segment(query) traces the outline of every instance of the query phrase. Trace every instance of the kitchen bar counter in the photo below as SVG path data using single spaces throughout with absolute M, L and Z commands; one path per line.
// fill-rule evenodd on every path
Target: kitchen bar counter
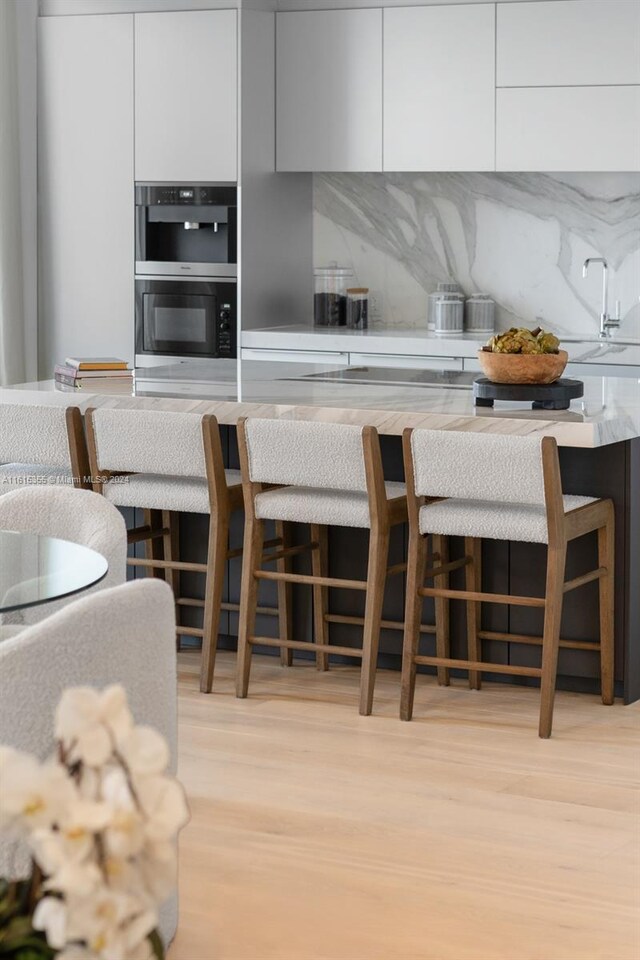
M 221 424 L 234 424 L 240 416 L 281 417 L 374 425 L 381 434 L 398 436 L 407 426 L 519 435 L 538 433 L 554 436 L 560 446 L 594 448 L 640 437 L 640 381 L 633 378 L 585 378 L 585 397 L 573 402 L 567 411 L 533 411 L 526 404 L 496 403 L 495 408 L 475 408 L 471 386 L 474 374 L 464 373 L 356 368 L 337 370 L 330 365 L 276 363 L 256 361 L 213 361 L 200 365 L 185 363 L 136 371 L 135 397 L 116 394 L 73 394 L 55 392 L 52 380 L 0 389 L 0 401 L 27 402 L 37 396 L 39 402 L 68 402 L 72 395 L 81 406 L 134 406 L 215 414 Z
M 586 378 L 585 397 L 563 412 L 533 411 L 517 404 L 496 405 L 495 409 L 474 408 L 469 373 L 419 371 L 411 382 L 399 382 L 413 375 L 407 370 L 353 369 L 337 371 L 330 366 L 242 361 L 237 379 L 234 361 L 214 361 L 200 366 L 187 364 L 137 371 L 136 396 L 58 392 L 50 380 L 0 390 L 0 402 L 76 403 L 82 408 L 102 406 L 215 413 L 221 425 L 227 466 L 238 467 L 234 425 L 241 416 L 280 417 L 375 425 L 381 433 L 386 479 L 403 480 L 401 435 L 406 426 L 515 435 L 538 433 L 558 439 L 564 492 L 612 498 L 616 508 L 616 564 L 615 613 L 617 693 L 629 701 L 640 699 L 640 482 L 640 382 L 631 378 Z M 544 594 L 545 549 L 540 545 L 486 541 L 482 549 L 487 588 L 499 593 Z M 595 641 L 598 633 L 597 584 L 591 584 L 566 596 L 561 636 L 571 640 Z M 363 577 L 367 557 L 366 531 L 331 530 L 332 576 Z M 597 692 L 598 656 L 592 651 L 564 649 L 560 653 L 559 684 L 565 688 Z M 541 635 L 540 610 L 486 604 L 483 613 L 484 630 Z M 206 524 L 201 516 L 181 516 L 181 542 L 184 559 L 203 560 L 206 556 Z M 491 640 L 485 643 L 484 656 L 496 662 L 531 665 L 539 654 L 532 646 Z M 567 578 L 575 577 L 594 566 L 596 554 L 595 534 L 569 545 Z M 400 666 L 401 634 L 385 629 L 381 639 L 381 665 Z M 403 595 L 400 579 L 387 591 L 384 619 L 402 621 Z M 309 607 L 302 591 L 294 609 L 296 635 L 301 639 L 312 635 Z M 464 610 L 453 604 L 452 641 L 454 655 L 462 654 L 466 640 Z M 331 624 L 332 641 L 345 647 L 359 642 L 358 631 L 348 624 Z M 230 561 L 225 600 L 238 602 L 240 576 L 239 561 Z M 362 598 L 335 597 L 338 613 L 360 615 Z M 406 532 L 394 531 L 391 563 L 404 557 Z M 225 612 L 221 630 L 232 638 L 237 633 L 237 615 Z M 232 546 L 242 543 L 242 520 L 239 516 L 232 530 Z M 202 587 L 195 575 L 183 575 L 194 597 Z M 184 609 L 181 615 L 196 627 L 197 613 Z M 258 633 L 273 629 L 272 618 L 265 618 Z

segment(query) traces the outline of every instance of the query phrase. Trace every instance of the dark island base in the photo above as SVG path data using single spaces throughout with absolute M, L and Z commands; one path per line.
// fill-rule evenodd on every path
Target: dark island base
M 565 491 L 613 499 L 616 511 L 616 585 L 615 589 L 616 695 L 630 702 L 640 699 L 640 439 L 593 449 L 560 448 L 560 458 Z M 483 589 L 500 593 L 544 595 L 546 550 L 543 545 L 486 541 L 483 545 Z M 565 596 L 561 635 L 564 639 L 598 642 L 597 583 L 591 583 Z M 331 576 L 365 579 L 368 532 L 332 527 L 329 539 Z M 582 692 L 599 693 L 599 661 L 597 652 L 566 649 L 560 651 L 558 688 Z M 483 604 L 482 630 L 538 636 L 542 633 L 543 611 L 532 608 Z M 483 657 L 498 664 L 539 665 L 541 649 L 529 645 L 484 640 Z M 195 514 L 181 517 L 180 539 L 182 559 L 204 561 L 207 553 L 207 520 Z M 569 544 L 566 579 L 573 578 L 596 566 L 596 534 Z M 294 591 L 294 639 L 311 640 L 312 633 L 311 589 L 298 586 Z M 385 629 L 381 633 L 379 666 L 393 669 L 401 668 L 402 631 Z M 451 655 L 466 656 L 465 613 L 464 602 L 451 602 Z M 330 590 L 331 613 L 363 616 L 364 594 L 357 592 Z M 382 437 L 386 479 L 403 480 L 401 441 L 399 437 Z M 386 620 L 402 621 L 404 612 L 404 581 L 397 575 L 388 584 L 383 615 Z M 345 646 L 360 646 L 361 632 L 356 625 L 330 624 L 330 641 Z M 219 648 L 234 649 L 238 617 L 234 612 L 222 612 Z M 229 560 L 224 600 L 239 602 L 241 560 Z M 406 557 L 407 531 L 398 527 L 392 533 L 389 563 L 401 562 Z M 229 467 L 238 467 L 235 428 L 223 428 L 223 446 Z M 182 574 L 183 594 L 203 598 L 203 578 L 195 574 Z M 276 635 L 276 618 L 261 615 L 256 633 Z M 275 584 L 262 582 L 261 603 L 275 605 Z M 242 544 L 242 515 L 235 516 L 231 536 L 233 546 Z M 199 626 L 200 610 L 182 609 L 183 623 Z M 496 674 L 490 678 L 536 686 L 537 680 Z M 422 622 L 433 623 L 433 601 L 427 598 Z M 434 654 L 434 638 L 429 635 L 423 637 L 424 653 Z M 462 554 L 462 540 L 452 540 L 452 555 Z M 294 538 L 304 543 L 305 527 L 295 527 Z M 277 650 L 256 648 L 259 652 L 277 654 Z M 304 557 L 296 568 L 306 572 Z M 418 668 L 425 673 L 436 672 L 431 668 Z M 334 662 L 353 662 L 341 657 Z M 461 579 L 452 585 L 463 587 Z

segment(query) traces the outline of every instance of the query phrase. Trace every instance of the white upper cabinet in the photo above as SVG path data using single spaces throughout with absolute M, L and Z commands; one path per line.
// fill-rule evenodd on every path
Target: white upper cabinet
M 497 86 L 566 86 L 640 84 L 640 2 L 636 0 L 549 0 L 543 2 L 497 3 Z
M 342 10 L 288 12 L 277 14 L 277 169 L 281 171 L 382 171 L 382 9 Z
M 495 4 L 462 5 L 392 8 L 384 10 L 384 169 L 390 171 L 467 170 L 493 170 L 495 163 Z
M 512 171 L 632 171 L 640 169 L 640 86 L 584 86 L 580 87 L 529 88 L 505 88 L 497 90 L 497 170 Z
M 39 328 L 40 373 L 51 377 L 54 364 L 71 355 L 115 355 L 133 361 L 134 234 L 133 137 L 133 17 L 129 15 L 40 17 L 38 24 L 38 120 L 39 265 L 40 279 Z
M 142 181 L 236 181 L 237 174 L 237 15 L 235 10 L 148 13 L 135 15 L 135 179 Z

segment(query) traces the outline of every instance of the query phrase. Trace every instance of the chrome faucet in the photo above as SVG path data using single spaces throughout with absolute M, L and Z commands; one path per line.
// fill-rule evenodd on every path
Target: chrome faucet
M 590 264 L 593 263 L 601 263 L 603 272 L 602 305 L 602 309 L 600 317 L 600 337 L 605 338 L 610 336 L 610 330 L 614 328 L 619 328 L 621 320 L 620 315 L 620 301 L 616 300 L 616 316 L 611 318 L 608 314 L 608 264 L 605 258 L 595 257 L 584 260 L 582 276 L 586 278 Z

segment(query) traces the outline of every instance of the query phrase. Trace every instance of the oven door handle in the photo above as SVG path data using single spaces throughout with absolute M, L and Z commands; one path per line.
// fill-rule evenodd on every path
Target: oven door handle
M 173 280 L 179 283 L 185 282 L 202 283 L 209 283 L 214 282 L 230 284 L 237 284 L 237 277 L 223 276 L 209 276 L 205 277 L 199 276 L 176 276 L 149 274 L 135 274 L 135 281 L 144 280 L 168 282 Z

